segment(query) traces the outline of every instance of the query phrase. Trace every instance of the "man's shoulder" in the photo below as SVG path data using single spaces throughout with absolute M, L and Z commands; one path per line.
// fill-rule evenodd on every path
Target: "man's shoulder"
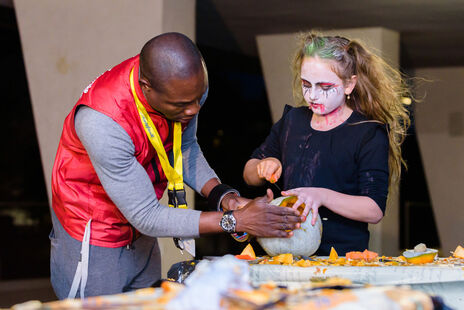
M 138 61 L 138 55 L 137 55 L 125 60 L 118 64 L 110 68 L 104 72 L 92 81 L 83 91 L 81 99 L 91 92 L 96 93 L 100 92 L 105 91 L 109 88 L 115 88 L 120 87 L 122 81 L 127 75 L 127 81 L 131 69 Z

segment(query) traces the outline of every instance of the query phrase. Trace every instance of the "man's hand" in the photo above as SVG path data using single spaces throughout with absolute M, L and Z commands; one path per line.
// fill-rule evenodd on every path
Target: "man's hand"
M 256 198 L 240 209 L 233 212 L 237 222 L 236 227 L 236 232 L 245 232 L 258 237 L 291 237 L 293 234 L 292 230 L 299 228 L 303 218 L 296 209 L 282 207 L 270 205 L 269 203 L 273 198 L 273 192 L 268 188 L 266 196 Z
M 275 183 L 280 178 L 282 171 L 282 165 L 280 161 L 276 158 L 272 157 L 261 159 L 257 166 L 257 173 L 258 177 L 266 180 L 272 183 Z
M 229 193 L 224 196 L 221 202 L 221 205 L 224 211 L 235 210 L 237 210 L 243 207 L 251 201 L 252 200 L 247 198 L 241 197 L 239 196 L 234 193 Z

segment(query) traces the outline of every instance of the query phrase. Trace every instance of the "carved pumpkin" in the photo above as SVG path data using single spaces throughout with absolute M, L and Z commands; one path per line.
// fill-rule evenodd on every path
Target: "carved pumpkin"
M 312 212 L 310 212 L 307 217 L 306 221 L 302 223 L 300 228 L 293 231 L 294 235 L 290 238 L 257 238 L 258 242 L 266 252 L 268 255 L 273 256 L 289 253 L 295 256 L 309 256 L 315 253 L 320 245 L 322 232 L 322 223 L 318 214 L 315 226 L 311 226 Z M 280 197 L 273 200 L 270 204 L 285 207 L 292 207 L 298 198 L 291 196 L 289 197 Z M 304 208 L 304 205 L 298 208 L 301 214 Z

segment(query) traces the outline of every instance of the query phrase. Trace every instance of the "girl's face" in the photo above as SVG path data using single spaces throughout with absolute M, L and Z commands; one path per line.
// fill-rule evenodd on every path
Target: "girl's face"
M 301 67 L 301 74 L 302 90 L 305 101 L 307 102 L 314 113 L 320 115 L 326 115 L 334 111 L 345 104 L 345 95 L 350 94 L 356 83 L 356 76 L 351 77 L 354 83 L 350 82 L 345 86 L 343 82 L 331 68 L 337 64 L 331 60 L 325 60 L 313 57 L 304 57 Z

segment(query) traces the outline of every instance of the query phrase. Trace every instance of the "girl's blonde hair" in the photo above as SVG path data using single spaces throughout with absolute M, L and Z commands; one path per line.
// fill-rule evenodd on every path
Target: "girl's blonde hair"
M 293 80 L 293 95 L 297 106 L 307 105 L 303 97 L 301 79 L 301 67 L 304 57 L 317 57 L 321 59 L 333 60 L 336 64 L 332 69 L 339 77 L 344 82 L 348 81 L 353 75 L 357 75 L 357 82 L 355 87 L 346 102 L 350 108 L 364 115 L 370 120 L 377 121 L 386 125 L 389 139 L 389 186 L 398 182 L 401 174 L 401 165 L 406 166 L 401 154 L 401 145 L 405 138 L 407 130 L 410 124 L 410 120 L 408 111 L 400 99 L 405 96 L 411 96 L 401 73 L 390 66 L 382 59 L 366 49 L 360 42 L 337 36 L 322 36 L 311 32 L 299 35 L 298 46 L 292 62 Z

